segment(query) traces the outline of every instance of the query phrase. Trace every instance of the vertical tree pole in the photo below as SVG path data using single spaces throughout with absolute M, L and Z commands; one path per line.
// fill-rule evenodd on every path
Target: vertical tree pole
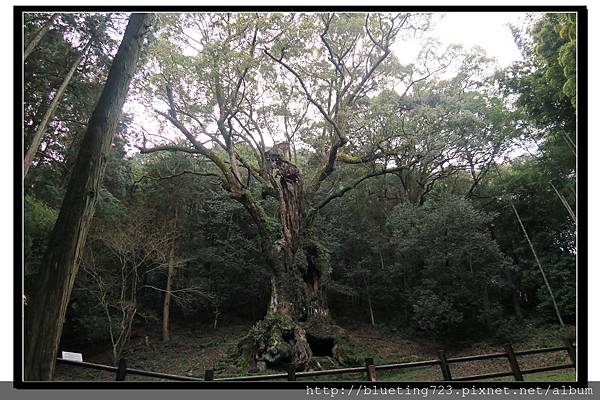
M 41 266 L 37 286 L 32 294 L 31 303 L 26 311 L 24 376 L 27 381 L 52 380 L 56 357 L 68 303 L 79 265 L 80 256 L 94 211 L 113 137 L 117 127 L 132 78 L 134 74 L 146 33 L 153 18 L 151 14 L 137 14 L 131 15 L 120 46 L 114 59 L 101 95 L 89 121 L 58 218 L 49 240 L 48 248 Z
M 170 341 L 169 323 L 172 283 L 174 272 L 174 263 L 175 265 L 174 252 L 175 244 L 173 240 L 170 249 L 168 259 L 167 281 L 165 289 L 163 305 L 162 333 L 162 341 L 166 342 Z
M 375 327 L 374 313 L 373 311 L 370 293 L 369 289 L 369 285 L 367 275 L 365 272 L 363 275 L 363 279 L 364 281 L 367 300 L 368 305 L 369 309 L 369 313 L 371 325 L 373 327 Z
M 562 318 L 557 304 L 552 290 L 550 286 L 542 266 L 536 253 L 532 243 L 530 239 L 519 215 L 512 201 L 509 198 L 509 202 L 516 216 L 522 230 L 532 252 L 538 266 L 540 270 L 544 281 L 550 296 L 557 316 L 561 327 L 564 327 L 563 319 Z
M 170 312 L 171 294 L 173 282 L 175 271 L 175 239 L 173 239 L 171 243 L 168 257 L 167 276 L 167 280 L 165 289 L 163 305 L 162 336 L 163 342 L 168 342 L 170 339 L 169 325 L 170 317 Z M 178 209 L 176 207 L 175 212 L 175 220 L 174 224 L 177 224 Z
M 209 369 L 205 370 L 204 380 L 207 381 L 213 381 L 214 379 L 214 370 L 212 369 Z
M 296 381 L 296 365 L 293 363 L 289 363 L 288 366 L 287 371 L 288 375 L 287 380 L 290 381 Z

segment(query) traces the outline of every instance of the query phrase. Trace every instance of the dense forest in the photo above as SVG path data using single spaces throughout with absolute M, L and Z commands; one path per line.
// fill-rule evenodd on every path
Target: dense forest
M 172 339 L 195 341 L 181 332 L 210 331 L 217 335 L 235 324 L 244 324 L 226 361 L 248 371 L 280 368 L 291 361 L 302 369 L 318 368 L 317 357 L 327 356 L 338 365 L 358 363 L 351 333 L 355 325 L 438 343 L 502 343 L 520 340 L 528 323 L 563 336 L 574 330 L 576 311 L 576 14 L 525 14 L 521 26 L 511 27 L 523 59 L 501 69 L 481 47 L 444 46 L 430 39 L 414 60 L 405 60 L 395 45 L 427 36 L 440 16 L 422 13 L 182 13 L 176 14 L 24 13 L 23 119 L 25 379 L 52 380 L 59 349 L 108 354 L 113 364 L 144 340 L 147 347 L 166 346 Z

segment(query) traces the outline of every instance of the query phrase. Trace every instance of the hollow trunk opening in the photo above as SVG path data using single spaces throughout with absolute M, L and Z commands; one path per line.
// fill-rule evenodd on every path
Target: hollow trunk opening
M 313 355 L 319 357 L 333 357 L 333 349 L 335 345 L 335 339 L 332 337 L 320 337 L 307 334 L 307 340 Z
M 303 279 L 306 284 L 307 293 L 311 298 L 317 296 L 319 293 L 320 279 L 321 273 L 315 264 L 315 263 L 311 261 L 317 257 L 315 247 L 309 247 L 306 249 L 307 255 L 307 269 L 303 275 Z

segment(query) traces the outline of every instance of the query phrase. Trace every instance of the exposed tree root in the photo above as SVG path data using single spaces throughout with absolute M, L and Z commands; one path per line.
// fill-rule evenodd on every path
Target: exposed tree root
M 289 363 L 295 364 L 297 370 L 311 370 L 322 369 L 324 365 L 344 365 L 355 361 L 346 354 L 348 338 L 345 331 L 328 318 L 312 318 L 308 321 L 303 323 L 296 323 L 287 316 L 283 315 L 269 315 L 263 320 L 258 322 L 240 342 L 238 346 L 239 352 L 250 371 L 263 371 L 267 369 L 285 369 Z M 324 363 L 317 360 L 327 358 L 328 363 Z

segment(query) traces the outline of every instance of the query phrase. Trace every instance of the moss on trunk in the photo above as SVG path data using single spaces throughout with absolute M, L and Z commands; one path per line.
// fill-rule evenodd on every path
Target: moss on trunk
M 302 180 L 296 167 L 278 156 L 271 160 L 276 168 L 277 186 L 279 198 L 278 223 L 257 204 L 246 204 L 246 208 L 259 211 L 252 214 L 255 218 L 261 234 L 265 263 L 271 271 L 271 299 L 266 317 L 255 325 L 239 344 L 239 352 L 250 370 L 263 370 L 267 368 L 282 368 L 293 362 L 299 370 L 316 368 L 317 363 L 312 362 L 313 354 L 343 358 L 346 336 L 343 330 L 332 321 L 326 302 L 326 287 L 331 271 L 329 253 L 325 246 L 318 240 L 310 222 L 305 219 Z M 252 200 L 250 196 L 240 197 L 241 202 Z

